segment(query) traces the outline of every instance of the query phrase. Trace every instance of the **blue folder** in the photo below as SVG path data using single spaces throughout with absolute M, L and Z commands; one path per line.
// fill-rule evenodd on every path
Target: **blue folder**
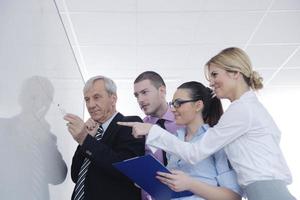
M 163 166 L 160 162 L 151 155 L 144 155 L 146 156 L 137 157 L 122 161 L 122 162 L 113 163 L 113 166 L 120 171 L 129 178 L 135 183 L 157 200 L 169 200 L 167 199 L 190 196 L 194 194 L 188 191 L 179 192 L 175 192 L 167 186 L 159 181 L 155 176 L 158 171 L 172 173 L 168 169 Z

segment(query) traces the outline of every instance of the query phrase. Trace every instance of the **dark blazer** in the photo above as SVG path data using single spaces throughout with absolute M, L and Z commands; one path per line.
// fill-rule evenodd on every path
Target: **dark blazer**
M 92 136 L 88 135 L 82 145 L 78 146 L 72 161 L 71 172 L 71 176 L 74 183 L 76 183 L 80 169 L 85 157 L 89 158 L 91 161 L 87 174 L 85 182 L 85 200 L 134 200 L 141 199 L 140 189 L 137 188 L 131 181 L 112 166 L 112 163 L 117 162 L 134 157 L 144 155 L 145 138 L 136 139 L 131 135 L 132 130 L 130 127 L 120 126 L 116 124 L 119 121 L 137 121 L 142 122 L 141 118 L 137 116 L 132 116 L 124 117 L 122 114 L 118 113 L 111 122 L 106 130 L 102 139 L 98 141 Z M 74 191 L 71 198 L 74 199 Z

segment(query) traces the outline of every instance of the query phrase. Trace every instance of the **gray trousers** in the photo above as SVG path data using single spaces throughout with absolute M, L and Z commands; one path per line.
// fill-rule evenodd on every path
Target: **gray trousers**
M 257 181 L 248 185 L 244 189 L 245 192 L 248 200 L 296 200 L 296 198 L 291 195 L 287 188 L 285 183 L 283 181 L 277 180 L 268 180 L 266 181 Z

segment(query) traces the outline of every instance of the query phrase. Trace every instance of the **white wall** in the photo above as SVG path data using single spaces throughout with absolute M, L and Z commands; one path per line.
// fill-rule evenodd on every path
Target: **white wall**
M 52 199 L 58 200 L 63 199 L 70 199 L 70 194 L 73 188 L 73 184 L 70 178 L 70 167 L 72 156 L 75 150 L 76 144 L 68 132 L 57 105 L 60 104 L 67 111 L 83 116 L 82 93 L 83 82 L 77 68 L 76 63 L 61 24 L 55 7 L 52 1 L 44 0 L 30 0 L 24 1 L 11 0 L 7 1 L 0 1 L 0 28 L 0 72 L 1 76 L 0 83 L 0 155 L 2 159 L 0 167 L 0 199 L 20 200 L 18 199 L 31 200 L 35 198 L 43 200 Z

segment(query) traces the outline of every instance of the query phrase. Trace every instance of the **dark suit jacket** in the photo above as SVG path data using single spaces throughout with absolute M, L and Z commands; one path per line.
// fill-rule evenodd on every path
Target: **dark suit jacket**
M 137 121 L 142 122 L 141 118 L 136 116 L 124 117 L 122 114 L 118 113 L 111 122 L 106 130 L 102 139 L 98 141 L 92 136 L 88 135 L 82 145 L 78 146 L 72 161 L 71 172 L 71 176 L 74 183 L 76 183 L 80 169 L 85 157 L 89 158 L 91 161 L 87 174 L 85 182 L 85 200 L 136 200 L 141 198 L 140 191 L 131 181 L 112 166 L 112 163 L 117 162 L 134 157 L 144 155 L 145 138 L 136 139 L 131 135 L 132 129 L 128 127 L 116 125 L 116 122 L 121 121 Z M 71 198 L 74 199 L 74 191 Z

